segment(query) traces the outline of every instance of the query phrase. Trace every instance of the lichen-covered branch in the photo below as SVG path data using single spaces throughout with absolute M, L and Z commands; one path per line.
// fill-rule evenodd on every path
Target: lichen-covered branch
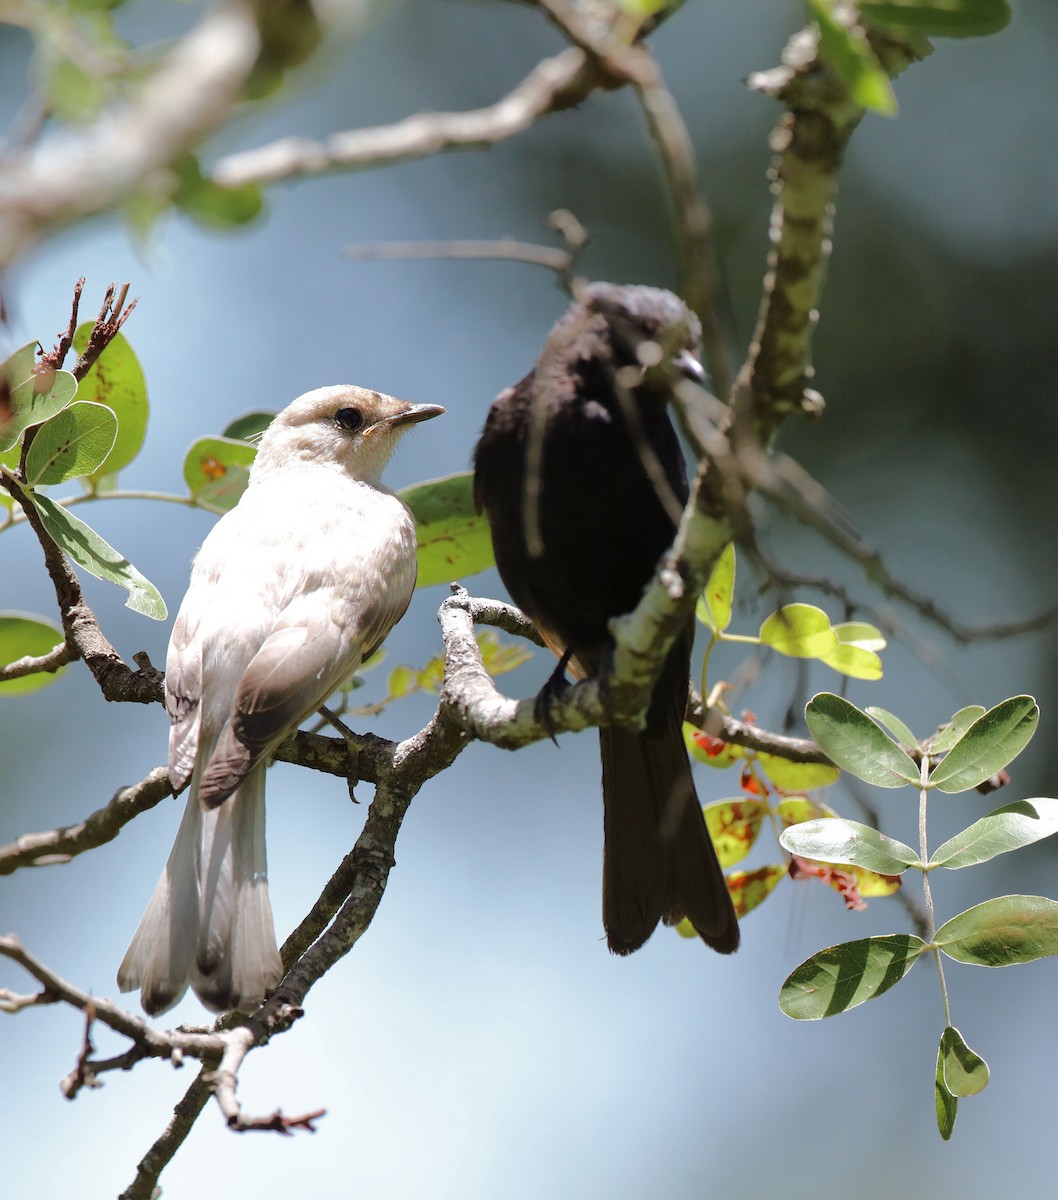
M 825 276 L 838 174 L 848 142 L 865 111 L 850 98 L 846 85 L 820 56 L 816 31 L 811 27 L 793 36 L 783 53 L 783 66 L 751 75 L 748 86 L 782 100 L 786 109 L 773 133 L 770 143 L 775 154 L 771 175 L 775 199 L 770 224 L 771 250 L 758 319 L 748 356 L 737 378 L 736 411 L 760 444 L 766 445 L 781 419 L 793 411 L 817 413 L 822 400 L 809 386 L 812 380 L 811 345 Z M 895 74 L 913 60 L 913 50 L 901 40 L 873 37 L 874 47 L 891 74 Z

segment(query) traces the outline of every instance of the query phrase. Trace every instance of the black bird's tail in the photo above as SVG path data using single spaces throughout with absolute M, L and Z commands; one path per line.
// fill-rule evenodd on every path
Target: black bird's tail
M 628 955 L 644 944 L 661 920 L 671 926 L 686 916 L 702 939 L 716 951 L 727 954 L 736 950 L 740 939 L 738 923 L 728 888 L 703 818 L 682 733 L 682 716 L 675 703 L 666 706 L 665 721 L 654 732 L 637 733 L 613 727 L 599 729 L 603 769 L 604 821 L 603 919 L 611 952 Z

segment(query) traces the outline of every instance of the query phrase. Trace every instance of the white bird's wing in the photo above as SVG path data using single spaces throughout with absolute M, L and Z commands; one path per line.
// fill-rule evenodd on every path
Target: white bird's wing
M 165 682 L 165 706 L 171 721 L 169 745 L 169 774 L 174 791 L 179 792 L 189 780 L 195 763 L 201 725 L 201 705 L 203 676 L 201 643 L 192 627 L 194 623 L 185 602 L 174 625 L 167 655 Z
M 345 594 L 339 599 L 332 588 L 323 588 L 293 599 L 248 665 L 236 689 L 231 722 L 223 731 L 199 783 L 199 799 L 207 808 L 223 802 L 255 764 L 312 713 L 352 674 L 383 640 L 408 607 L 416 573 L 413 567 L 388 580 L 369 598 L 353 585 L 342 589 Z

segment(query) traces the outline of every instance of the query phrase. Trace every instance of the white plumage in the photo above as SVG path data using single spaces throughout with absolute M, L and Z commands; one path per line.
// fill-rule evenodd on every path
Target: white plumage
M 265 772 L 272 750 L 371 655 L 408 607 L 417 574 L 414 519 L 400 500 L 380 483 L 380 475 L 406 427 L 444 411 L 436 405 L 414 405 L 368 389 L 339 385 L 306 393 L 278 415 L 264 435 L 242 500 L 212 529 L 195 559 L 190 584 L 175 622 L 166 663 L 166 706 L 171 719 L 169 769 L 174 789 L 191 782 L 187 805 L 170 858 L 117 974 L 121 991 L 140 989 L 144 1010 L 155 1016 L 178 1002 L 189 984 L 205 1005 L 215 1011 L 255 1007 L 283 976 L 268 893 L 264 831 Z

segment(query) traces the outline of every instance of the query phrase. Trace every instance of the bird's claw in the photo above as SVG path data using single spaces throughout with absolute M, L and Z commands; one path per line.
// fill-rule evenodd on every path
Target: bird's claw
M 551 716 L 552 704 L 563 696 L 571 685 L 565 674 L 567 666 L 573 655 L 573 650 L 566 650 L 551 675 L 540 690 L 534 702 L 534 717 L 544 727 L 552 741 L 558 746 L 556 732 Z

